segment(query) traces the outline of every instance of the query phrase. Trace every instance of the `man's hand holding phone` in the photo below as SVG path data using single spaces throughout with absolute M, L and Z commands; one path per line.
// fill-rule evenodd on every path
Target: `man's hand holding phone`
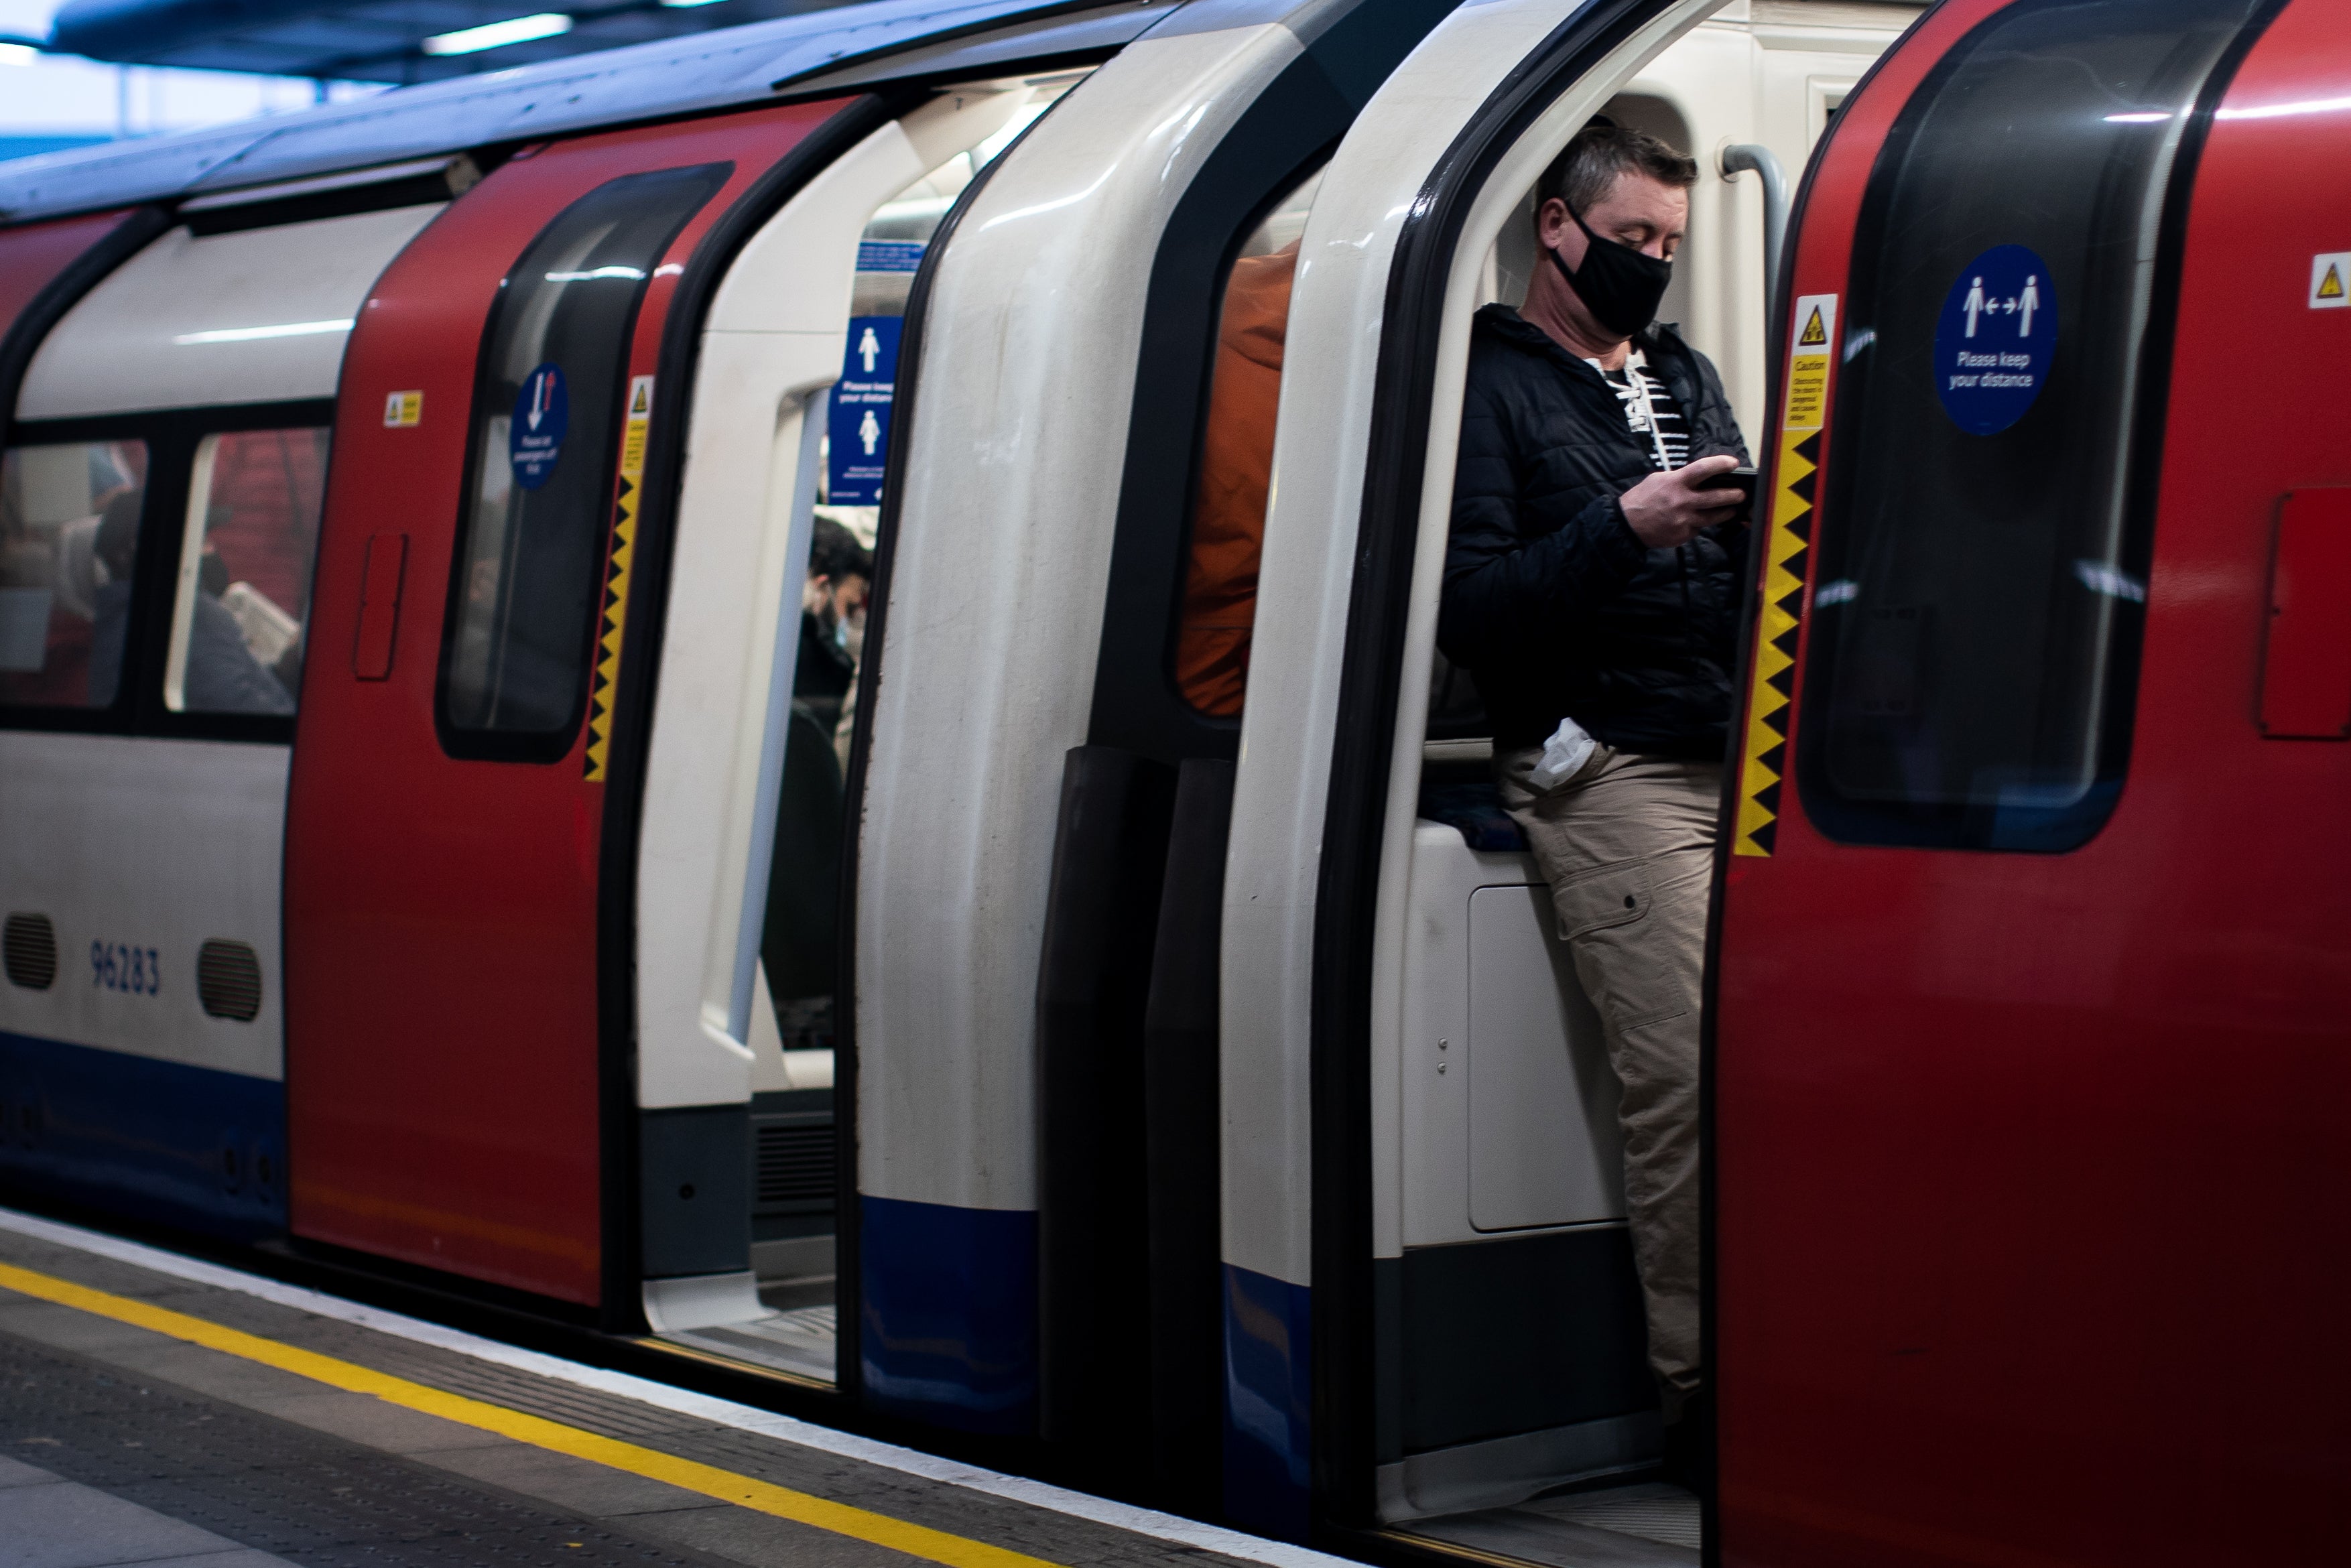
M 1731 476 L 1741 467 L 1735 456 L 1719 455 L 1698 459 L 1680 468 L 1649 475 L 1620 497 L 1627 526 L 1646 548 L 1669 549 L 1684 543 L 1703 528 L 1732 521 L 1752 498 L 1754 471 L 1745 470 L 1742 484 Z

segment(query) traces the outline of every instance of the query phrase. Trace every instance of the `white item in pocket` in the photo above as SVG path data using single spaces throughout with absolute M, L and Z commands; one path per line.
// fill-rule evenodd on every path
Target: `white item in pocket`
M 1550 790 L 1569 779 L 1585 765 L 1595 750 L 1598 743 L 1571 717 L 1565 718 L 1544 744 L 1541 758 L 1531 771 L 1530 780 L 1538 789 Z

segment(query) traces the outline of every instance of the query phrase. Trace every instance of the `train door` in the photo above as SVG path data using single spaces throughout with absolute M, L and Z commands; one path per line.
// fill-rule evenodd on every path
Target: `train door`
M 637 1080 L 646 1318 L 663 1341 L 828 1384 L 836 1381 L 837 1169 L 833 1084 L 845 710 L 872 539 L 894 342 L 914 267 L 951 200 L 1067 87 L 1066 73 L 950 86 L 846 150 L 749 236 L 705 296 L 678 308 L 701 311 L 651 730 L 637 872 Z
M 2338 1324 L 2351 1169 L 2345 1160 L 2346 788 L 2351 788 L 2342 557 L 2351 465 L 2340 366 L 2351 329 L 2345 37 L 2338 7 L 2303 3 L 2015 4 L 1946 5 L 1847 106 L 1813 173 L 1787 287 L 1800 329 L 1783 361 L 1772 505 L 1716 956 L 1717 1347 L 1721 1392 L 1719 1527 L 1725 1561 L 1828 1564 L 2319 1563 L 2341 1556 L 2350 1371 Z M 2216 394 L 2256 367 L 2258 396 Z
M 834 99 L 524 147 L 455 204 L 380 281 L 360 308 L 343 375 L 319 574 L 317 658 L 308 662 L 286 846 L 292 1228 L 298 1237 L 440 1269 L 635 1322 L 638 1266 L 626 1231 L 634 1172 L 627 1015 L 633 921 L 610 896 L 628 884 L 632 802 L 606 810 L 609 790 L 638 782 L 643 736 L 628 695 L 649 674 L 644 624 L 629 622 L 632 601 L 660 604 L 658 539 L 638 537 L 648 461 L 684 389 L 661 383 L 670 304 L 707 237 L 761 193 L 789 190 L 872 127 L 874 110 Z M 739 1199 L 739 1176 L 712 1197 Z
M 423 161 L 390 181 L 374 175 L 193 201 L 167 222 L 158 211 L 30 231 L 21 241 L 82 228 L 92 246 L 59 274 L 11 340 L 13 421 L 0 476 L 5 584 L 0 591 L 0 766 L 12 828 L 5 841 L 9 967 L 5 1048 L 10 1164 L 33 1186 L 181 1226 L 244 1238 L 281 1231 L 285 1214 L 283 1003 L 278 885 L 287 780 L 338 369 L 351 322 L 377 274 L 449 199 L 456 162 Z
M 958 203 L 914 287 L 881 520 L 879 588 L 867 632 L 850 771 L 853 1051 L 858 1313 L 843 1320 L 842 1365 L 874 1406 L 989 1434 L 1042 1437 L 1069 1476 L 1206 1513 L 1217 1508 L 1218 1323 L 1214 1213 L 1214 896 L 1236 724 L 1221 688 L 1177 674 L 1187 538 L 1229 274 L 1259 278 L 1259 322 L 1277 334 L 1303 188 L 1372 90 L 1446 8 L 1416 0 L 1301 5 L 1269 3 L 1180 8 L 1074 88 Z
M 1290 311 L 1222 905 L 1222 1061 L 1227 1508 L 1260 1529 L 1377 1531 L 1423 1550 L 1489 1561 L 1695 1563 L 1702 1550 L 1698 1499 L 1655 1479 L 1664 1427 L 1625 1219 L 1616 1078 L 1561 937 L 1561 916 L 1491 782 L 1492 733 L 1472 685 L 1435 653 L 1471 320 L 1481 305 L 1519 303 L 1539 257 L 1530 230 L 1537 177 L 1595 114 L 1655 133 L 1698 161 L 1689 225 L 1664 314 L 1719 367 L 1750 441 L 1761 434 L 1776 182 L 1740 172 L 1801 169 L 1836 96 L 1917 16 L 1906 6 L 1504 4 L 1459 10 L 1389 80 L 1331 161 L 1307 224 Z M 1602 925 L 1638 915 L 1638 889 L 1612 888 Z

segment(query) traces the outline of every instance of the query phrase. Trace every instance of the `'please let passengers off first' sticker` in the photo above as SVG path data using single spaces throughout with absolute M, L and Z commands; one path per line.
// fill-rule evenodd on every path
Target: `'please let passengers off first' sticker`
M 2051 271 L 2032 250 L 2019 245 L 2005 245 L 1984 251 L 1959 271 L 1946 298 L 1936 333 L 1934 361 L 1938 394 L 1949 417 L 1962 429 L 1979 436 L 1997 434 L 2018 423 L 2037 399 L 2053 357 L 2060 320 Z

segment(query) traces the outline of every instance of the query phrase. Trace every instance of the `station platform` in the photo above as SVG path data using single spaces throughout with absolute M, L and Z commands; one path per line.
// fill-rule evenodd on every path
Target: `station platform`
M 1341 1559 L 892 1446 L 674 1386 L 579 1364 L 111 1237 L 0 1209 L 0 1563 L 9 1568 L 275 1568 L 663 1565 L 683 1568 L 1149 1568 L 1254 1563 L 1271 1568 L 1345 1568 Z

